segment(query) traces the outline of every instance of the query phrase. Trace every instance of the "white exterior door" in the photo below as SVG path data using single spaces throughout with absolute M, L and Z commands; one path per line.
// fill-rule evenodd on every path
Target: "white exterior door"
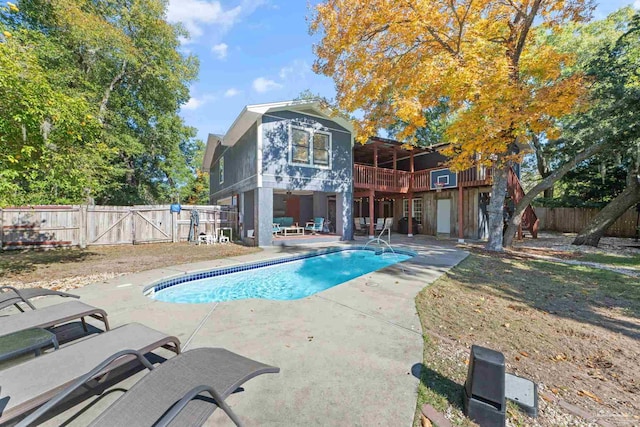
M 450 234 L 451 230 L 450 216 L 451 216 L 451 199 L 438 199 L 437 202 L 437 233 L 443 233 Z

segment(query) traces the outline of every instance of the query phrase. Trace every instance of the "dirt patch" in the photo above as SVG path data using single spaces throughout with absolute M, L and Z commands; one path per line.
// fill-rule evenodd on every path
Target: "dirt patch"
M 526 238 L 519 242 L 514 242 L 514 250 L 529 250 L 552 251 L 558 253 L 572 254 L 576 256 L 583 254 L 606 254 L 624 256 L 640 255 L 640 243 L 631 238 L 602 237 L 597 248 L 589 246 L 576 246 L 571 244 L 576 237 L 576 233 L 563 233 L 541 232 L 537 239 Z
M 83 286 L 87 284 L 106 280 L 121 275 L 170 266 L 242 255 L 259 251 L 260 249 L 233 244 L 219 245 L 193 245 L 186 243 L 168 243 L 140 245 L 93 247 L 86 249 L 60 249 L 45 251 L 13 251 L 0 253 L 0 285 L 9 285 L 21 287 L 36 286 L 66 290 Z
M 610 425 L 629 426 L 640 424 L 640 374 L 636 366 L 640 357 L 640 286 L 636 280 L 613 272 L 530 259 L 516 254 L 489 255 L 477 252 L 418 296 L 417 305 L 425 334 L 425 375 L 422 379 L 421 398 L 439 408 L 457 425 L 467 425 L 461 414 L 460 392 L 466 376 L 469 350 L 472 343 L 503 351 L 507 361 L 507 371 L 536 381 L 548 400 L 540 399 L 540 416 L 535 420 L 529 419 L 512 406 L 508 412 L 511 425 L 593 425 L 597 421 L 604 421 Z M 595 418 L 587 420 L 576 415 L 580 410 Z M 573 404 L 579 411 L 567 410 Z

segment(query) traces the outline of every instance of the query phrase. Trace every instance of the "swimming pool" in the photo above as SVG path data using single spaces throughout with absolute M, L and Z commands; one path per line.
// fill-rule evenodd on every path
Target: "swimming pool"
M 146 295 L 159 301 L 181 303 L 196 303 L 219 302 L 253 298 L 280 300 L 294 300 L 309 296 L 363 275 L 406 260 L 415 255 L 411 252 L 403 251 L 392 253 L 387 251 L 354 249 L 350 248 L 320 252 L 220 269 L 167 280 L 154 285 L 145 291 Z

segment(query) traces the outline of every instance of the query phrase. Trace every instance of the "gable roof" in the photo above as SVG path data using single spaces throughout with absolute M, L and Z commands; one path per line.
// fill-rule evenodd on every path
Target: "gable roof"
M 220 144 L 230 147 L 234 145 L 257 120 L 262 116 L 270 112 L 286 110 L 323 118 L 333 121 L 353 133 L 353 126 L 349 120 L 339 116 L 333 116 L 330 110 L 323 107 L 319 101 L 311 100 L 304 100 L 292 101 L 294 100 L 271 103 L 250 105 L 246 106 L 235 120 L 225 135 L 221 135 L 209 134 L 205 152 L 203 159 L 203 170 L 210 170 L 213 159 L 213 155 L 216 147 Z

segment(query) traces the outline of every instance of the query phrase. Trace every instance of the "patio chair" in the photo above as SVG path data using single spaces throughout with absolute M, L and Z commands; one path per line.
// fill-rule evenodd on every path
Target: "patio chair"
M 132 349 L 144 354 L 163 347 L 177 354 L 180 353 L 180 343 L 178 339 L 137 323 L 131 323 L 54 351 L 7 368 L 0 371 L 0 425 L 14 420 L 51 400 L 62 390 L 75 382 L 80 378 L 86 378 L 83 384 L 95 377 L 123 376 L 126 372 L 130 377 L 133 366 L 127 365 L 135 358 L 129 355 L 125 357 L 113 358 L 110 363 L 103 364 L 99 370 L 91 371 L 109 355 Z M 94 381 L 87 385 L 89 392 L 98 390 L 105 384 Z M 88 372 L 94 372 L 89 379 L 85 376 Z M 155 395 L 159 390 L 153 390 L 150 394 Z
M 111 361 L 126 354 L 133 354 L 150 372 L 135 384 L 92 422 L 91 426 L 129 426 L 144 425 L 165 426 L 170 425 L 201 426 L 219 406 L 236 425 L 242 425 L 239 419 L 224 400 L 247 381 L 259 375 L 279 372 L 279 368 L 263 364 L 221 348 L 199 348 L 187 351 L 155 367 L 139 352 L 131 350 L 121 352 L 114 355 L 88 373 L 20 423 L 19 427 L 29 426 L 75 390 L 83 386 L 86 381 L 100 372 L 103 367 Z
M 35 287 L 20 289 L 10 286 L 0 286 L 0 310 L 13 305 L 20 311 L 25 311 L 18 303 L 24 303 L 32 309 L 36 309 L 29 300 L 36 297 L 45 296 L 55 296 L 75 298 L 79 298 L 79 296 L 49 289 Z
M 377 218 L 375 226 L 375 231 L 381 231 L 384 229 L 384 225 L 385 219 L 383 218 Z
M 305 227 L 305 231 L 310 231 L 314 234 L 323 230 L 324 222 L 324 218 L 322 217 L 316 217 L 315 216 L 314 221 L 310 221 L 306 223 Z
M 282 232 L 282 230 L 279 223 L 273 223 L 272 226 L 272 232 L 274 236 L 277 234 Z
M 378 239 L 381 239 L 384 234 L 387 233 L 388 237 L 388 243 L 390 243 L 391 231 L 393 224 L 393 219 L 394 218 L 390 217 L 388 218 L 384 218 L 383 221 L 383 225 L 378 236 Z
M 210 233 L 206 233 L 208 234 L 201 235 L 199 236 L 200 242 L 207 244 L 208 245 L 213 244 L 217 243 L 216 242 L 215 236 Z
M 67 323 L 73 320 L 81 320 L 84 330 L 87 331 L 87 327 L 85 317 L 92 317 L 104 323 L 105 330 L 110 330 L 106 312 L 103 310 L 83 303 L 79 301 L 71 301 L 34 310 L 18 313 L 13 315 L 0 318 L 0 336 L 6 335 L 16 332 L 37 327 L 42 328 L 46 328 Z
M 221 229 L 218 229 L 217 234 L 217 241 L 220 243 L 229 243 L 230 241 L 229 237 L 225 235 Z
M 362 218 L 355 218 L 354 224 L 355 232 L 356 234 L 360 234 L 364 235 L 368 232 L 364 229 L 363 223 L 364 221 L 361 222 Z

